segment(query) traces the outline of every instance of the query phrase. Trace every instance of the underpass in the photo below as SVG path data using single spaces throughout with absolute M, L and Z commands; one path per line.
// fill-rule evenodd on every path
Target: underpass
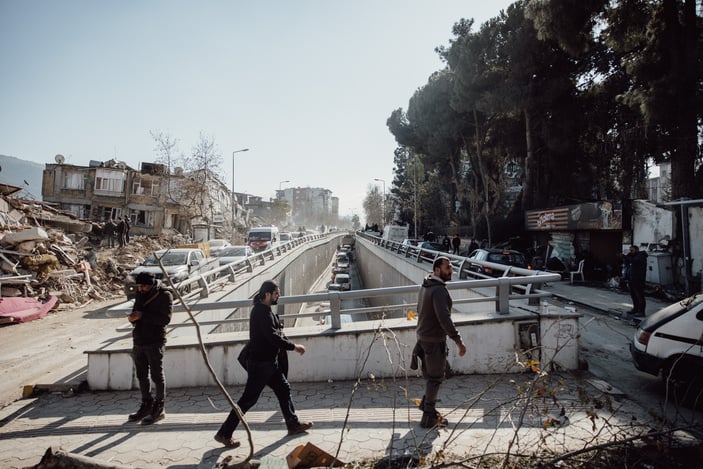
M 245 377 L 238 367 L 236 356 L 248 338 L 246 330 L 251 299 L 263 280 L 273 278 L 280 284 L 282 293 L 278 308 L 291 340 L 304 344 L 308 350 L 305 359 L 291 355 L 291 364 L 296 370 L 293 381 L 314 381 L 330 379 L 354 379 L 362 366 L 372 367 L 376 376 L 392 376 L 409 363 L 409 351 L 413 346 L 415 321 L 407 319 L 408 311 L 414 311 L 419 285 L 431 268 L 431 259 L 370 237 L 357 237 L 352 291 L 328 292 L 324 287 L 329 279 L 332 260 L 339 238 L 332 236 L 318 239 L 274 258 L 245 275 L 238 275 L 234 283 L 206 289 L 209 295 L 192 299 L 188 304 L 201 325 L 203 341 L 212 366 L 225 384 L 241 384 Z M 459 373 L 496 373 L 519 370 L 515 357 L 547 361 L 563 369 L 575 369 L 578 363 L 578 315 L 541 303 L 540 284 L 557 280 L 554 274 L 517 271 L 515 276 L 454 281 L 448 284 L 455 304 L 453 318 L 462 334 L 476 348 L 470 358 L 459 362 L 450 354 L 450 363 Z M 188 313 L 179 305 L 169 331 L 165 366 L 172 387 L 211 385 L 215 383 L 202 363 L 202 357 Z M 88 381 L 92 389 L 134 389 L 138 386 L 132 372 L 131 341 L 126 339 L 107 348 L 88 352 Z M 457 279 L 466 278 L 462 259 L 452 257 Z M 389 351 L 381 330 L 393 334 L 393 350 Z M 127 314 L 128 306 L 113 309 L 112 314 Z M 341 318 L 348 314 L 354 322 L 342 324 Z M 330 317 L 331 323 L 319 324 L 322 315 Z

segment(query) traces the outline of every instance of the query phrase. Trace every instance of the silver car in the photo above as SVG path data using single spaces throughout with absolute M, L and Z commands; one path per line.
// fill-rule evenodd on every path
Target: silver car
M 246 260 L 249 257 L 254 255 L 254 251 L 250 246 L 244 245 L 238 245 L 234 246 L 230 246 L 222 249 L 217 256 L 221 266 L 233 263 L 235 264 L 239 264 Z

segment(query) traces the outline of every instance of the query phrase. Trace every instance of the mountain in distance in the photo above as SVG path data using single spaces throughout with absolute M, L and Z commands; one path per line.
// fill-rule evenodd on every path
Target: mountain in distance
M 36 200 L 42 201 L 42 177 L 46 165 L 21 159 L 15 157 L 0 154 L 0 183 L 20 187 L 23 189 L 17 193 L 13 194 L 13 197 Z

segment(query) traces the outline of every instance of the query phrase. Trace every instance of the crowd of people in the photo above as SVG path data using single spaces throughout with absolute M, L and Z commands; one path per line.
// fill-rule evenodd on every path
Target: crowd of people
M 129 232 L 130 234 L 131 225 L 127 217 L 118 217 L 116 224 L 111 217 L 105 223 L 102 227 L 102 235 L 106 245 L 106 247 L 111 248 L 115 247 L 115 241 L 121 248 L 129 244 L 130 238 Z

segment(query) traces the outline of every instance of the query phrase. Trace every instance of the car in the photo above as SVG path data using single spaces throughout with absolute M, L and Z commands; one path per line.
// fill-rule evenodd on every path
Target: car
M 415 239 L 407 238 L 402 241 L 402 245 L 405 246 L 417 246 L 420 241 L 419 239 Z
M 218 256 L 220 266 L 233 263 L 237 264 L 241 263 L 246 259 L 251 256 L 255 254 L 253 250 L 250 246 L 246 245 L 238 245 L 234 246 L 230 246 L 223 249 Z
M 292 234 L 289 232 L 280 232 L 279 235 L 281 244 L 288 242 L 292 240 Z
M 156 279 L 163 280 L 164 276 L 159 264 L 159 260 L 174 285 L 196 275 L 205 275 L 209 271 L 217 267 L 217 258 L 207 258 L 201 249 L 189 248 L 161 249 L 149 256 L 135 269 L 126 276 L 124 290 L 128 299 L 134 298 L 136 294 L 136 278 L 140 273 L 145 272 L 153 274 Z M 189 293 L 191 285 L 186 285 L 181 289 L 181 293 Z
M 524 255 L 519 251 L 503 249 L 480 248 L 473 251 L 468 257 L 469 261 L 473 260 L 516 267 L 526 269 L 530 268 L 529 267 Z M 469 270 L 492 277 L 498 277 L 502 276 L 504 271 L 480 264 L 476 263 L 470 263 L 468 267 Z
M 330 287 L 335 284 L 341 285 L 341 290 L 346 291 L 351 290 L 351 279 L 349 274 L 343 273 L 339 273 L 335 275 L 335 280 L 334 284 L 331 284 Z
M 338 252 L 336 256 L 334 264 L 333 273 L 344 273 L 348 274 L 350 270 L 350 260 L 348 254 L 345 252 Z
M 415 251 L 420 250 L 420 257 L 434 257 L 434 253 L 428 251 L 446 252 L 444 246 L 440 243 L 434 242 L 424 241 L 418 243 L 415 247 Z
M 661 375 L 667 384 L 685 384 L 696 383 L 699 387 L 703 382 L 703 303 L 703 294 L 700 293 L 665 307 L 652 314 L 641 321 L 629 347 L 635 367 L 639 370 L 655 376 Z
M 208 243 L 210 247 L 209 250 L 209 255 L 212 257 L 218 257 L 218 253 L 224 248 L 230 246 L 231 244 L 230 242 L 224 239 L 209 239 Z

